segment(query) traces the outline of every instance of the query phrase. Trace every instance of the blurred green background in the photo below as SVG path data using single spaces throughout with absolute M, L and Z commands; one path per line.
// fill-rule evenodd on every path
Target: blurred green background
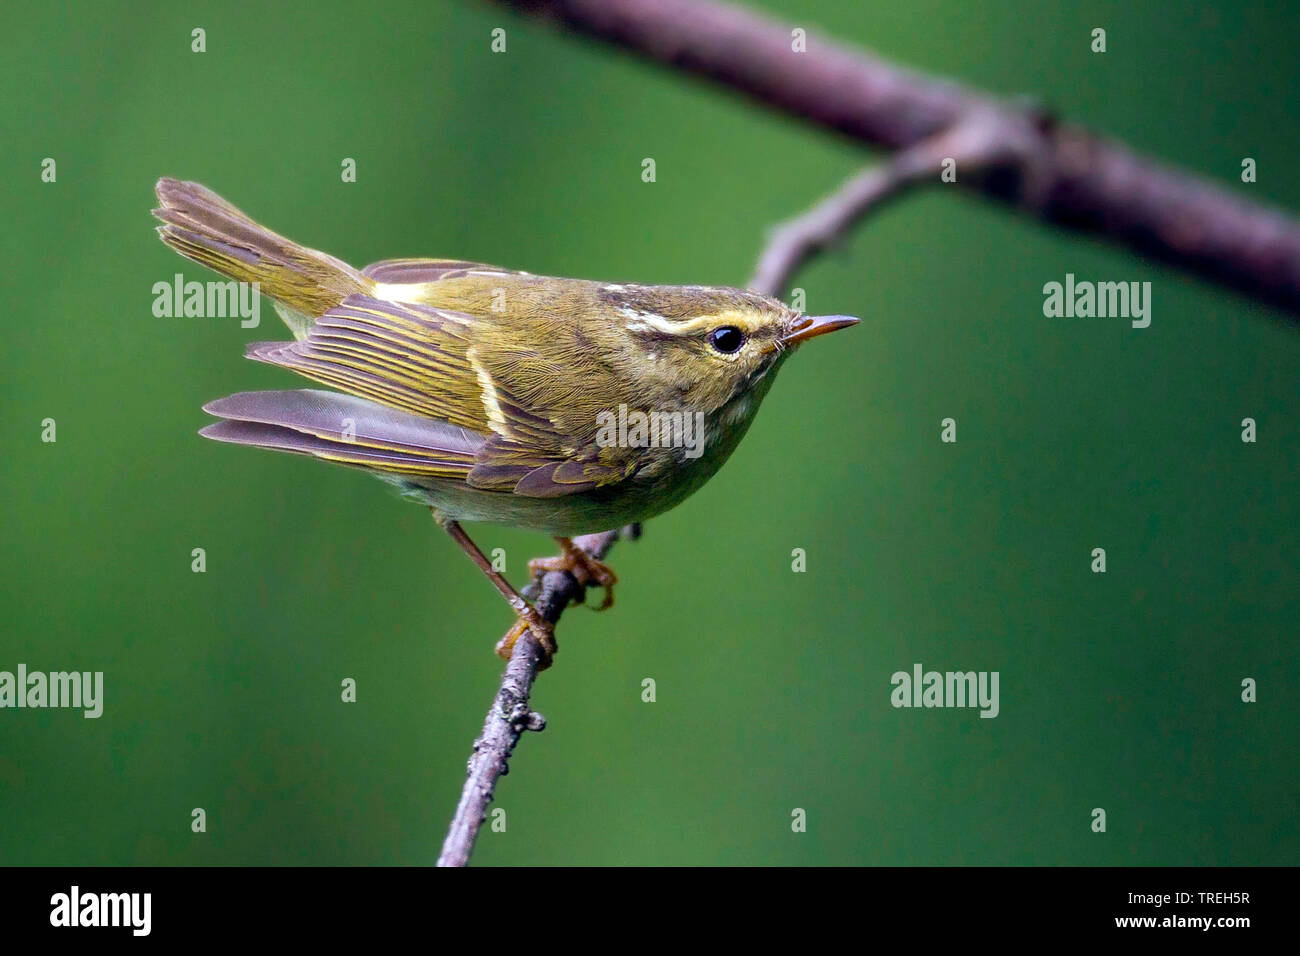
M 68 710 L 0 710 L 0 864 L 429 864 L 436 856 L 501 666 L 490 649 L 510 619 L 499 598 L 421 510 L 359 471 L 201 440 L 202 403 L 234 391 L 306 384 L 241 357 L 245 341 L 286 337 L 266 302 L 261 323 L 152 316 L 155 281 L 214 278 L 158 243 L 149 213 L 159 175 L 202 180 L 275 230 L 357 264 L 397 255 L 462 256 L 541 273 L 654 283 L 744 284 L 768 226 L 803 209 L 871 157 L 848 142 L 582 40 L 471 2 L 51 4 L 10 8 L 1 49 L 7 319 L 0 362 L 3 415 L 0 670 L 104 670 L 106 704 L 98 721 Z M 1113 247 L 1030 223 L 956 190 L 936 189 L 889 207 L 798 278 L 810 311 L 860 314 L 863 325 L 787 364 L 741 450 L 708 487 L 610 556 L 622 580 L 612 612 L 571 611 L 560 626 L 562 653 L 533 698 L 551 727 L 525 739 L 498 794 L 508 828 L 482 835 L 476 864 L 1293 864 L 1297 862 L 1297 382 L 1300 329 L 1269 309 Z M 907 64 L 1006 94 L 1034 93 L 1075 119 L 1262 200 L 1300 211 L 1294 7 L 1286 3 L 959 3 L 816 2 L 760 6 Z M 930 670 L 999 670 L 1002 714 L 891 708 L 889 676 L 918 662 Z M 1070 271 L 1081 278 L 1153 282 L 1153 323 L 1042 317 L 1042 285 Z M 482 547 L 506 549 L 512 578 L 552 545 L 538 534 L 475 526 Z M 1107 28 L 1109 53 L 1089 52 L 1092 27 Z M 1259 681 L 1259 704 L 1239 702 L 1243 677 Z M 1239 182 L 1242 157 L 1258 160 L 1259 183 Z M 957 444 L 939 442 L 943 417 L 958 420 Z M 1108 573 L 1090 573 L 1092 548 L 1107 549 Z M 1107 809 L 1108 833 L 1090 832 L 1092 808 Z M 496 26 L 508 30 L 507 54 L 488 50 Z M 57 159 L 57 183 L 39 181 L 42 158 Z M 357 703 L 340 702 L 342 678 L 358 681 Z M 357 159 L 357 183 L 341 183 L 342 158 Z M 1258 443 L 1239 440 L 1245 416 L 1258 421 Z M 190 832 L 193 807 L 207 810 L 208 832 Z M 806 549 L 807 573 L 791 573 L 791 549 Z M 207 53 L 191 53 L 192 28 L 206 29 Z M 656 159 L 658 182 L 641 182 L 642 158 Z M 207 573 L 190 571 L 194 547 L 207 549 Z M 57 443 L 40 441 L 42 419 L 57 420 Z M 807 833 L 791 832 L 793 808 L 807 811 Z

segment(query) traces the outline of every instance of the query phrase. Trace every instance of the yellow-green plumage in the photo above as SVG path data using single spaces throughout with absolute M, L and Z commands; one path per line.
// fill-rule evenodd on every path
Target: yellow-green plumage
M 376 471 L 452 519 L 489 520 L 564 535 L 599 530 L 650 517 L 680 502 L 709 479 L 742 438 L 790 345 L 851 320 L 814 323 L 772 299 L 732 288 L 642 286 L 545 277 L 475 263 L 425 259 L 386 260 L 359 270 L 269 232 L 201 185 L 164 179 L 158 185 L 162 239 L 183 255 L 238 281 L 258 282 L 295 334 L 295 341 L 250 345 L 248 356 L 295 371 L 344 395 L 316 391 L 243 393 L 206 406 L 224 420 L 203 430 L 212 438 L 303 453 Z M 704 431 L 699 449 L 610 443 L 601 428 L 620 411 L 700 416 Z M 737 333 L 742 344 L 730 352 L 720 351 L 719 329 Z

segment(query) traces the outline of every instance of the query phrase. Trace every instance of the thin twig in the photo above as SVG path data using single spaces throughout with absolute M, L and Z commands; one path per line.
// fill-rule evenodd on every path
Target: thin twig
M 522 733 L 526 730 L 540 731 L 545 728 L 545 718 L 529 709 L 529 699 L 543 655 L 542 648 L 530 630 L 525 630 L 518 639 L 468 764 L 467 778 L 456 811 L 436 865 L 452 867 L 467 865 L 480 827 L 485 818 L 499 778 L 508 772 L 508 761 Z M 552 571 L 545 574 L 535 586 L 525 591 L 542 617 L 554 624 L 568 605 L 582 597 L 584 588 L 569 572 Z M 595 559 L 604 557 L 620 537 L 634 539 L 640 535 L 639 526 L 631 525 L 621 531 L 612 531 L 576 538 L 575 543 Z
M 950 129 L 927 138 L 859 172 L 808 211 L 772 229 L 748 288 L 766 295 L 780 297 L 799 268 L 819 252 L 836 246 L 863 217 L 915 186 L 940 183 L 944 162 L 952 159 L 954 176 L 985 176 L 998 165 L 1019 165 L 1033 141 L 1023 135 L 1030 119 L 996 111 L 975 109 Z
M 570 29 L 605 40 L 672 68 L 702 75 L 777 109 L 873 146 L 899 151 L 952 127 L 978 107 L 1020 113 L 1020 108 L 982 91 L 906 70 L 862 50 L 836 43 L 808 30 L 805 52 L 796 52 L 791 27 L 738 6 L 706 0 L 494 0 L 501 4 L 556 19 Z M 1300 221 L 1237 193 L 1131 151 L 1122 144 L 1075 125 L 1044 122 L 1036 128 L 1038 147 L 1026 151 L 1018 175 L 959 178 L 958 184 L 1014 206 L 1026 215 L 1103 237 L 1288 310 L 1292 319 L 1300 318 Z M 1223 174 L 1236 173 L 1235 156 Z

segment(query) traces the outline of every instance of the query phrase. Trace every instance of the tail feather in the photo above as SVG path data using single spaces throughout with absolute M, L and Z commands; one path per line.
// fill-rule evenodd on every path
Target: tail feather
M 329 460 L 397 474 L 464 480 L 476 462 L 476 456 L 486 437 L 458 426 L 393 409 L 356 397 L 318 390 L 242 392 L 206 404 L 204 410 L 223 419 L 202 428 L 199 434 L 215 440 L 308 454 Z
M 375 283 L 352 267 L 324 253 L 303 247 L 265 228 L 201 184 L 164 178 L 155 187 L 161 206 L 152 213 L 164 224 L 157 228 L 163 241 L 182 255 L 236 281 L 259 282 L 260 290 L 291 312 L 313 319 L 339 304 L 348 295 L 371 292 Z M 297 336 L 302 333 L 293 317 L 278 309 Z

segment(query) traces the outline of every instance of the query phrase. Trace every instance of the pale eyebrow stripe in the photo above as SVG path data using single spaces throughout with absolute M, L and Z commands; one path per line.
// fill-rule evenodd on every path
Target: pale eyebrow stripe
M 625 326 L 629 331 L 654 331 L 666 334 L 675 334 L 681 330 L 681 323 L 677 323 L 661 315 L 625 306 L 617 310 L 626 319 Z
M 678 337 L 710 329 L 721 324 L 734 324 L 748 334 L 752 333 L 753 323 L 742 313 L 731 311 L 721 313 L 696 316 L 688 319 L 675 320 L 656 314 L 625 306 L 617 311 L 626 318 L 625 327 L 631 332 L 654 332 Z

